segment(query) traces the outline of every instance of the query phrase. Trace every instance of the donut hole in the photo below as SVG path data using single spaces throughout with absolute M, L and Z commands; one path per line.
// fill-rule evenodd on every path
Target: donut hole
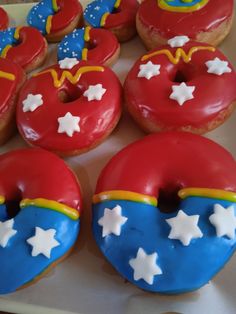
M 180 70 L 176 70 L 178 71 L 176 72 L 174 77 L 172 81 L 178 83 L 187 82 L 188 80 L 185 73 L 182 73 L 184 72 Z
M 18 200 L 17 198 L 13 200 L 7 200 L 5 203 L 7 215 L 8 215 L 8 219 L 11 219 L 17 216 L 17 215 L 20 211 L 21 210 L 20 205 L 20 201 L 21 201 L 20 197 Z
M 178 195 L 179 187 L 178 189 L 170 191 L 165 190 L 167 189 L 162 189 L 159 191 L 158 202 L 158 206 L 159 210 L 163 213 L 172 213 L 178 211 L 179 206 L 181 201 Z
M 121 10 L 118 6 L 118 8 L 114 8 L 111 13 L 113 14 L 117 14 L 121 12 Z
M 59 100 L 63 103 L 69 103 L 74 101 L 78 99 L 82 96 L 83 92 L 77 87 L 73 85 L 70 89 L 70 92 L 69 92 L 66 90 L 61 90 L 58 92 L 58 96 Z
M 90 40 L 89 42 L 85 42 L 85 44 L 84 48 L 88 48 L 86 49 L 91 50 L 95 48 L 96 48 L 97 44 L 95 40 Z

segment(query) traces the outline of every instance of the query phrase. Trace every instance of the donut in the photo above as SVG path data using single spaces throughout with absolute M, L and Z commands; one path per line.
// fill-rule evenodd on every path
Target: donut
M 111 65 L 118 59 L 120 52 L 120 45 L 115 36 L 111 32 L 104 29 L 99 29 L 87 27 L 85 28 L 75 30 L 64 38 L 61 42 L 58 47 L 58 60 L 62 60 L 66 58 L 76 58 L 80 60 L 93 61 L 91 62 L 103 64 L 107 66 Z
M 30 27 L 24 27 L 10 28 L 4 31 L 0 31 L 0 57 L 5 58 L 11 60 L 21 66 L 26 72 L 30 72 L 40 66 L 44 61 L 46 57 L 47 51 L 47 42 L 41 34 L 37 29 Z
M 124 86 L 124 90 L 127 107 L 132 116 L 145 131 L 152 132 L 167 130 L 182 130 L 200 134 L 207 132 L 215 128 L 224 122 L 232 112 L 235 106 L 236 96 L 236 75 L 233 67 L 222 53 L 214 47 L 204 43 L 189 41 L 188 36 L 178 36 L 170 40 L 168 45 L 162 46 L 142 56 L 135 64 L 127 76 Z
M 100 174 L 93 200 L 93 233 L 98 246 L 106 258 L 123 277 L 138 287 L 145 290 L 167 294 L 177 294 L 195 290 L 208 283 L 217 272 L 221 269 L 234 253 L 236 246 L 235 230 L 236 226 L 236 163 L 233 157 L 222 147 L 210 140 L 200 136 L 186 132 L 167 132 L 150 135 L 128 146 L 114 156 Z
M 79 184 L 75 176 L 62 160 L 52 153 L 39 149 L 21 149 L 0 155 L 0 172 L 1 176 L 0 185 L 0 208 L 0 294 L 10 293 L 27 286 L 37 281 L 59 262 L 67 256 L 73 247 L 77 238 L 79 232 L 80 222 L 79 218 L 81 209 L 81 194 Z
M 6 11 L 2 8 L 0 6 L 0 30 L 2 30 L 8 27 L 9 21 L 8 15 Z
M 17 108 L 17 122 L 19 131 L 22 136 L 29 144 L 43 148 L 64 156 L 80 154 L 89 150 L 101 143 L 112 131 L 118 122 L 121 112 L 121 86 L 117 77 L 110 69 L 103 66 L 98 66 L 85 61 L 79 61 L 75 58 L 67 58 L 60 61 L 59 64 L 52 66 L 36 74 L 25 83 L 20 93 Z
M 136 29 L 135 22 L 136 14 L 139 4 L 137 0 L 96 0 L 88 4 L 84 12 L 84 17 L 86 24 L 92 27 L 97 28 L 101 27 L 111 31 L 117 38 L 119 42 L 124 42 L 129 40 L 136 35 Z
M 83 21 L 83 10 L 81 5 L 78 0 L 43 0 L 31 8 L 28 14 L 27 19 L 27 23 L 32 26 L 38 29 L 46 38 L 50 42 L 57 42 L 61 41 L 63 37 L 71 32 L 78 26 L 82 25 Z
M 225 0 L 222 4 L 222 0 L 189 0 L 185 1 L 181 0 L 175 0 L 171 1 L 167 0 L 145 0 L 140 5 L 138 12 L 137 11 L 136 24 L 138 33 L 146 47 L 150 50 L 160 45 L 166 44 L 169 39 L 183 34 L 196 41 L 203 42 L 216 46 L 220 44 L 230 31 L 233 22 L 234 2 L 233 0 Z
M 0 96 L 0 145 L 4 144 L 13 134 L 16 129 L 15 116 L 17 97 L 20 89 L 25 80 L 25 75 L 23 71 L 20 67 L 9 60 L 0 58 L 0 85 L 1 89 Z

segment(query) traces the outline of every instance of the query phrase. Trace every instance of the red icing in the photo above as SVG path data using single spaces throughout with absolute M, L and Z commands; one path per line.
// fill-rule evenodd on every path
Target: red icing
M 0 59 L 0 71 L 15 75 L 15 80 L 13 81 L 5 78 L 0 76 L 0 118 L 2 117 L 1 116 L 6 114 L 8 110 L 10 110 L 12 106 L 12 100 L 16 93 L 18 89 L 20 84 L 23 82 L 24 78 L 24 73 L 20 67 L 12 62 L 8 60 L 1 58 Z
M 22 68 L 27 69 L 28 66 L 32 66 L 33 63 L 45 53 L 47 48 L 47 44 L 44 38 L 38 30 L 32 27 L 22 27 L 21 29 L 20 27 L 19 38 L 19 44 L 9 49 L 7 53 L 6 58 L 11 60 L 20 65 Z
M 157 0 L 146 0 L 141 3 L 138 13 L 138 17 L 141 22 L 144 26 L 149 28 L 150 32 L 157 32 L 161 36 L 168 39 L 173 37 L 177 35 L 186 35 L 194 39 L 195 39 L 199 32 L 207 32 L 212 30 L 217 27 L 223 22 L 232 17 L 233 12 L 234 0 L 225 0 L 222 4 L 222 0 L 210 0 L 204 7 L 197 11 L 189 13 L 175 12 L 167 11 L 160 8 L 157 3 Z
M 108 68 L 104 68 L 104 72 L 91 72 L 83 74 L 75 86 L 66 79 L 60 88 L 54 87 L 52 76 L 48 73 L 30 78 L 21 91 L 18 104 L 17 113 L 17 121 L 19 130 L 23 137 L 29 142 L 34 145 L 40 146 L 46 149 L 56 151 L 67 153 L 78 150 L 86 149 L 103 138 L 115 124 L 121 112 L 121 88 L 120 83 L 114 73 Z M 68 111 L 74 116 L 79 116 L 80 120 L 79 124 L 81 132 L 75 132 L 71 138 L 66 133 L 58 134 L 58 127 L 59 125 L 57 119 L 64 116 Z M 44 103 L 33 112 L 28 112 L 24 113 L 22 107 L 22 102 L 26 99 L 28 94 L 42 94 Z M 101 83 L 106 92 L 103 96 L 101 101 L 94 100 L 90 101 L 82 94 L 88 89 L 89 85 L 96 85 Z M 60 91 L 66 92 L 74 101 L 64 103 L 60 101 L 58 95 Z M 66 70 L 74 75 L 80 67 L 94 65 L 88 62 L 81 61 L 71 70 Z M 55 69 L 60 79 L 62 71 L 57 64 L 47 69 Z
M 62 160 L 52 153 L 39 149 L 21 149 L 0 155 L 0 175 L 1 179 L 0 186 L 0 195 L 5 197 L 6 201 L 15 200 L 20 200 L 26 198 L 32 199 L 39 198 L 43 198 L 56 201 L 79 210 L 81 209 L 81 194 L 79 185 L 75 176 L 74 175 Z
M 192 60 L 188 63 L 181 61 L 176 65 L 172 64 L 164 54 L 155 56 L 145 61 L 138 60 L 133 67 L 126 78 L 125 87 L 125 95 L 128 107 L 137 116 L 159 126 L 163 129 L 172 130 L 190 126 L 196 128 L 205 127 L 209 122 L 214 121 L 222 111 L 227 110 L 231 103 L 236 100 L 236 75 L 231 64 L 227 65 L 232 69 L 232 73 L 226 73 L 220 76 L 207 73 L 207 67 L 204 63 L 217 57 L 221 60 L 226 61 L 228 60 L 217 48 L 215 52 L 206 51 L 201 51 L 195 52 L 192 56 Z M 172 92 L 172 86 L 181 84 L 174 81 L 177 71 L 181 72 L 186 79 L 186 85 L 196 87 L 193 93 L 194 99 L 188 100 L 181 106 L 176 101 L 169 98 Z M 139 68 L 140 64 L 144 64 L 150 61 L 161 66 L 160 71 L 160 75 L 153 77 L 149 80 L 145 78 L 138 78 Z M 207 44 L 192 42 L 188 42 L 182 49 L 187 53 L 191 47 L 198 46 L 208 46 Z M 167 49 L 174 54 L 177 49 L 169 46 L 162 46 L 157 50 Z
M 150 135 L 128 146 L 111 159 L 111 160 L 101 173 L 97 184 L 96 193 L 114 190 L 122 190 L 135 192 L 152 196 L 158 197 L 160 190 L 171 193 L 175 192 L 180 189 L 188 187 L 209 188 L 221 189 L 236 192 L 236 163 L 232 156 L 222 147 L 210 140 L 200 136 L 189 133 L 179 132 L 168 132 Z
M 62 30 L 70 25 L 74 20 L 76 18 L 82 14 L 83 13 L 83 9 L 79 1 L 77 0 L 58 0 L 57 3 L 60 9 L 59 10 L 53 17 L 52 20 L 52 24 L 50 34 L 56 33 Z
M 116 13 L 111 14 L 110 13 L 105 22 L 105 28 L 108 29 L 116 27 L 127 27 L 129 26 L 136 27 L 135 24 L 136 15 L 139 5 L 137 1 L 138 0 L 121 0 L 120 6 L 118 8 Z
M 2 30 L 8 27 L 9 21 L 8 15 L 7 14 L 5 10 L 1 8 L 0 9 L 0 30 Z
M 94 48 L 88 50 L 87 59 L 87 60 L 103 64 L 111 58 L 112 58 L 115 53 L 116 53 L 120 46 L 116 37 L 110 32 L 104 29 L 94 28 L 92 28 L 89 33 L 90 35 L 90 43 Z

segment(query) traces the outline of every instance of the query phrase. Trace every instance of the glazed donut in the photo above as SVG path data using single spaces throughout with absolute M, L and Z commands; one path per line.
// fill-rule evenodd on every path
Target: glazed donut
M 235 107 L 236 95 L 236 75 L 232 66 L 221 52 L 212 46 L 202 43 L 189 41 L 188 37 L 184 36 L 179 36 L 170 40 L 168 45 L 152 51 L 141 57 L 135 64 L 127 76 L 124 87 L 126 102 L 129 111 L 133 117 L 144 130 L 150 132 L 154 132 L 166 130 L 182 130 L 200 134 L 207 132 L 222 124 L 231 113 Z
M 6 30 L 0 32 L 0 56 L 13 61 L 22 67 L 26 72 L 30 72 L 40 66 L 44 61 L 46 57 L 47 51 L 47 42 L 38 30 L 34 28 L 30 27 L 18 27 L 16 28 L 9 28 Z
M 67 35 L 58 46 L 58 60 L 62 60 L 66 58 L 76 58 L 80 60 L 93 61 L 91 62 L 103 64 L 107 66 L 111 65 L 118 59 L 120 52 L 120 45 L 115 36 L 110 32 L 104 29 L 98 29 L 88 27 L 79 29 L 74 30 L 71 34 Z
M 20 89 L 25 80 L 25 75 L 23 71 L 20 67 L 9 60 L 4 59 L 0 57 L 0 85 L 1 89 L 0 96 L 0 145 L 4 144 L 11 136 L 14 132 L 16 128 L 15 123 L 15 114 L 17 98 Z
M 95 195 L 93 199 L 93 234 L 99 247 L 106 258 L 122 276 L 132 283 L 145 290 L 162 293 L 175 294 L 195 290 L 206 284 L 227 262 L 235 250 L 236 246 L 235 230 L 236 226 L 235 208 L 236 196 L 236 163 L 232 156 L 220 146 L 212 141 L 201 136 L 183 132 L 166 132 L 168 133 L 152 134 L 128 146 L 112 158 L 99 177 Z
M 167 0 L 146 0 L 141 3 L 136 18 L 136 24 L 138 33 L 148 50 L 155 48 L 159 45 L 167 44 L 166 43 L 168 39 L 184 34 L 194 40 L 207 43 L 215 46 L 221 43 L 230 31 L 233 22 L 234 0 L 225 0 L 222 4 L 222 0 L 189 0 L 185 1 L 181 0 L 175 0 L 171 1 Z
M 2 30 L 8 27 L 9 21 L 8 15 L 6 11 L 2 8 L 0 6 L 0 30 Z
M 76 178 L 63 161 L 53 154 L 40 149 L 22 149 L 4 154 L 0 156 L 0 193 L 1 197 L 0 224 L 0 294 L 6 294 L 29 285 L 40 279 L 46 272 L 67 256 L 75 243 L 79 232 L 79 218 L 81 207 L 81 194 L 79 185 Z
M 28 80 L 23 87 L 20 94 L 17 109 L 17 120 L 18 128 L 22 136 L 29 144 L 41 147 L 55 152 L 63 156 L 79 154 L 85 152 L 99 144 L 106 137 L 110 134 L 118 122 L 121 112 L 121 86 L 119 81 L 115 74 L 108 68 L 101 66 L 96 66 L 91 63 L 84 61 L 79 61 L 74 58 L 68 58 L 59 62 L 59 64 L 48 68 Z
M 137 10 L 139 5 L 137 0 L 96 0 L 89 3 L 84 12 L 84 18 L 87 24 L 92 27 L 97 28 L 102 27 L 108 30 L 112 31 L 117 38 L 119 42 L 129 41 L 136 33 L 135 19 Z
M 50 42 L 56 42 L 61 41 L 63 37 L 71 32 L 78 26 L 82 26 L 83 18 L 83 10 L 81 5 L 78 0 L 42 0 L 32 8 L 28 14 L 27 19 L 28 24 L 38 29 L 46 38 Z

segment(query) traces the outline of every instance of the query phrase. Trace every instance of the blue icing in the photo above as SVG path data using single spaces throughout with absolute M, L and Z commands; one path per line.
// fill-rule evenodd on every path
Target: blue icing
M 10 46 L 16 45 L 18 41 L 14 38 L 14 36 L 16 28 L 9 28 L 3 31 L 0 31 L 0 56 L 2 52 L 7 45 L 12 45 Z
M 85 30 L 84 28 L 82 29 L 77 29 L 73 31 L 73 32 L 66 36 L 64 38 L 61 42 L 58 47 L 58 59 L 59 61 L 65 59 L 66 57 L 69 58 L 73 58 L 82 59 L 82 50 L 84 49 L 85 45 L 84 36 Z
M 204 0 L 193 0 L 190 2 L 185 2 L 181 0 L 165 0 L 165 1 L 169 6 L 178 7 L 191 7 L 197 4 L 202 2 Z
M 106 13 L 112 13 L 113 9 L 114 11 L 114 6 L 116 2 L 116 0 L 96 0 L 87 5 L 87 6 L 84 12 L 84 17 L 87 22 L 92 26 L 96 28 L 100 27 L 101 26 L 101 22 L 102 16 Z
M 55 13 L 52 3 L 52 0 L 44 0 L 42 1 L 41 1 L 36 5 L 32 7 L 32 8 L 29 12 L 27 17 L 27 21 L 28 25 L 29 25 L 36 28 L 44 35 L 46 35 L 46 25 L 48 16 L 56 14 Z
M 236 203 L 208 198 L 190 197 L 181 202 L 180 207 L 187 215 L 200 215 L 198 225 L 203 234 L 203 238 L 193 239 L 189 246 L 183 246 L 179 240 L 167 239 L 171 229 L 165 220 L 176 216 L 177 212 L 169 214 L 162 213 L 154 206 L 128 201 L 106 201 L 93 206 L 93 232 L 97 243 L 105 256 L 121 275 L 140 288 L 151 291 L 170 294 L 181 293 L 197 289 L 206 284 L 224 265 L 235 251 L 236 243 L 236 239 L 230 239 L 226 237 L 216 237 L 215 227 L 209 222 L 209 217 L 213 212 L 213 208 L 215 204 L 221 204 L 224 208 Z M 136 257 L 137 251 L 141 246 L 147 254 L 158 253 L 157 265 L 161 268 L 163 274 L 154 276 L 154 282 L 151 286 L 142 279 L 135 281 L 133 278 L 134 271 L 129 264 L 129 260 Z M 98 225 L 98 221 L 104 214 L 104 208 L 113 208 L 117 205 L 120 205 L 122 209 L 122 216 L 128 217 L 127 221 L 122 227 L 120 237 L 112 234 L 102 238 L 102 227 Z
M 22 209 L 14 219 L 13 229 L 18 231 L 15 236 L 11 237 L 6 248 L 0 247 L 0 294 L 4 294 L 12 292 L 24 284 L 32 280 L 43 271 L 52 263 L 61 257 L 72 247 L 76 240 L 79 232 L 79 220 L 75 221 L 64 215 L 56 211 L 51 210 L 34 206 L 29 206 Z M 55 238 L 61 245 L 52 249 L 50 260 L 41 254 L 35 257 L 31 256 L 32 246 L 27 243 L 26 240 L 35 235 L 35 227 L 39 227 L 45 230 L 50 229 L 55 229 L 56 231 Z M 6 220 L 7 218 L 5 205 L 0 205 L 0 221 Z

